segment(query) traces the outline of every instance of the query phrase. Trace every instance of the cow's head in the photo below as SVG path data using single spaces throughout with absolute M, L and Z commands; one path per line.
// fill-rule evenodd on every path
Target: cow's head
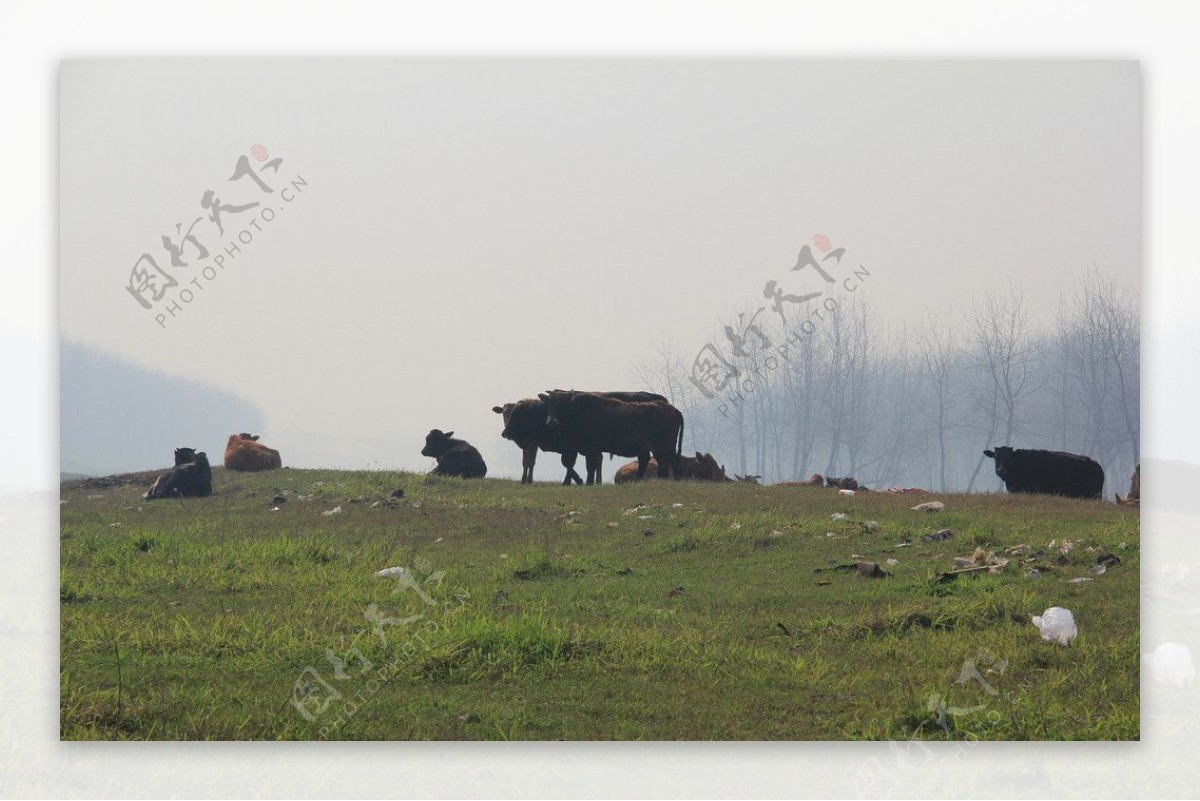
M 552 429 L 557 429 L 565 406 L 573 396 L 573 392 L 558 390 L 552 390 L 545 393 L 539 393 L 538 398 L 546 405 L 546 415 L 545 422 L 546 426 Z
M 504 426 L 502 433 L 502 437 L 509 439 L 511 438 L 508 432 L 508 427 L 510 423 L 513 410 L 517 404 L 511 403 L 507 403 L 502 406 L 495 406 L 491 408 L 493 412 L 501 415 Z
M 196 451 L 191 448 L 182 447 L 174 449 L 174 462 L 176 466 L 193 462 L 196 456 Z
M 259 439 L 259 435 L 252 435 L 248 433 L 243 432 L 238 435 L 240 439 L 252 441 L 256 441 Z
M 426 443 L 420 454 L 425 456 L 437 458 L 445 454 L 453 445 L 451 438 L 454 433 L 453 431 L 443 432 L 437 429 L 432 429 L 426 437 Z
M 1014 448 L 1007 446 L 1003 446 L 993 449 L 988 449 L 983 451 L 985 456 L 994 460 L 995 464 L 995 472 L 1002 480 L 1006 480 L 1014 452 Z
M 694 478 L 706 481 L 715 481 L 719 482 L 728 480 L 725 474 L 723 466 L 719 465 L 711 454 L 697 452 L 695 456 L 696 461 L 696 465 Z

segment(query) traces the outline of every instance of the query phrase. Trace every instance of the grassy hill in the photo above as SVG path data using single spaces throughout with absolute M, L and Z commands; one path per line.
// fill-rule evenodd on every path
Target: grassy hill
M 663 482 L 581 489 L 497 480 L 469 482 L 398 473 L 295 470 L 239 475 L 216 468 L 211 498 L 143 502 L 146 480 L 64 483 L 61 510 L 61 733 L 64 739 L 901 739 L 1135 739 L 1139 732 L 1139 529 L 1137 512 L 1106 503 L 1003 495 L 893 496 L 819 489 Z M 1056 605 L 1073 609 L 1081 634 L 1069 648 L 1043 642 L 1028 617 Z M 1028 545 L 1002 572 L 939 580 L 958 557 Z M 837 567 L 872 560 L 892 576 L 870 579 Z M 945 511 L 924 514 L 909 507 L 931 498 L 945 502 Z M 1121 560 L 1100 576 L 1088 571 L 1107 552 Z M 920 538 L 947 527 L 951 539 L 926 543 Z M 400 579 L 374 575 L 393 565 L 406 568 Z

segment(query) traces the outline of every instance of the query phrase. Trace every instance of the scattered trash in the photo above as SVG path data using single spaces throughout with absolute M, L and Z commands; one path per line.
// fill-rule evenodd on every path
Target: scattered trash
M 738 522 L 734 523 L 730 525 L 730 530 L 738 530 L 742 528 L 742 524 Z
M 776 626 L 781 629 L 785 636 L 792 636 L 790 630 L 781 622 L 777 622 Z
M 1038 578 L 1042 575 L 1039 570 L 1035 568 L 1032 568 L 1026 572 L 1025 577 L 1030 579 L 1034 579 Z
M 848 519 L 848 515 L 844 513 L 833 513 L 830 518 L 834 521 L 842 521 Z
M 819 586 L 828 586 L 832 584 L 832 581 L 825 579 L 819 580 L 814 583 Z
M 933 534 L 921 536 L 921 542 L 938 542 L 948 540 L 954 537 L 951 530 L 947 528 L 938 531 Z
M 782 538 L 786 534 L 782 531 L 778 530 L 772 530 L 768 535 L 769 538 L 774 539 Z
M 503 553 L 499 555 L 500 560 L 501 559 L 508 559 L 508 554 L 504 553 Z
M 1026 553 L 1030 546 L 1026 544 L 1019 544 L 1021 545 L 1012 546 L 1004 550 L 1005 555 L 1013 557 L 1021 556 Z
M 325 516 L 331 516 L 342 513 L 342 508 L 340 505 L 332 509 L 321 513 Z
M 993 551 L 986 551 L 979 546 L 969 557 L 954 557 L 955 570 L 945 572 L 939 577 L 940 581 L 952 581 L 960 575 L 987 572 L 993 574 L 998 574 L 1005 571 L 1010 560 L 1004 557 L 998 557 Z
M 378 577 L 383 577 L 387 578 L 391 577 L 398 578 L 406 572 L 405 568 L 396 566 L 383 569 L 374 574 Z
M 286 497 L 283 493 L 278 493 L 273 497 L 272 503 L 276 505 L 280 505 L 286 502 Z
M 611 528 L 617 528 L 619 527 L 619 523 L 615 522 L 610 522 L 606 524 L 606 527 Z
M 874 532 L 880 530 L 881 526 L 878 521 L 870 520 L 872 521 L 867 521 L 861 524 L 864 530 L 869 533 Z
M 1040 630 L 1042 638 L 1066 646 L 1076 638 L 1078 631 L 1072 612 L 1068 609 L 1060 607 L 1053 607 L 1046 609 L 1042 616 L 1031 616 L 1032 623 Z
M 354 504 L 357 503 L 362 503 L 366 501 L 366 498 L 363 496 L 359 496 L 348 500 L 348 503 Z
M 123 523 L 118 522 L 109 523 L 110 527 L 122 527 Z
M 468 713 L 457 716 L 457 720 L 460 722 L 469 723 L 479 723 L 481 719 L 476 713 Z
M 1059 548 L 1059 552 L 1063 555 L 1069 554 L 1074 548 L 1074 543 L 1065 540 Z
M 1106 553 L 1097 558 L 1097 564 L 1106 567 L 1112 567 L 1120 563 L 1122 561 L 1117 556 L 1111 553 Z
M 855 494 L 855 490 L 845 489 L 839 490 L 839 494 L 846 497 L 853 497 Z
M 633 572 L 632 567 L 626 566 L 617 570 L 617 575 L 628 575 Z
M 1152 678 L 1156 681 L 1170 684 L 1177 688 L 1183 689 L 1195 678 L 1196 670 L 1190 649 L 1185 645 L 1168 641 L 1159 645 L 1147 659 L 1150 665 Z
M 888 558 L 885 563 L 890 566 L 897 566 L 900 564 L 898 560 L 894 558 Z
M 434 539 L 434 544 L 436 544 L 441 542 L 445 539 L 442 537 L 440 537 L 435 540 Z
M 653 519 L 654 515 L 640 515 L 639 514 L 638 519 L 644 520 Z
M 943 503 L 939 501 L 935 501 L 919 504 L 910 508 L 914 511 L 934 512 L 943 510 L 945 507 Z
M 382 501 L 376 501 L 372 503 L 371 503 L 368 508 L 373 509 L 379 507 L 382 503 Z
M 1094 575 L 1103 575 L 1107 570 L 1106 566 L 1102 564 L 1098 564 L 1089 569 L 1089 572 Z
M 405 494 L 404 488 L 397 488 L 390 493 L 389 498 L 396 499 L 403 498 Z
M 573 510 L 569 511 L 562 515 L 560 515 L 560 519 L 573 517 L 577 516 L 581 513 Z
M 899 543 L 894 544 L 894 548 L 908 547 L 912 544 L 910 540 L 906 540 Z
M 642 534 L 646 537 L 652 536 L 654 535 L 654 531 L 648 528 L 643 530 Z
M 682 586 L 676 586 L 666 593 L 667 597 L 676 597 L 680 595 L 684 594 L 685 590 Z
M 1076 584 L 1094 581 L 1094 579 L 1089 577 L 1078 577 L 1080 578 L 1069 579 L 1066 583 L 1072 584 Z
M 630 509 L 625 510 L 623 513 L 624 516 L 628 516 L 636 514 L 641 510 L 646 508 L 646 505 L 640 503 Z
M 685 505 L 681 503 L 673 503 L 671 504 L 672 508 L 681 508 Z
M 276 511 L 280 511 L 280 507 L 278 506 L 272 506 L 267 510 L 272 512 Z

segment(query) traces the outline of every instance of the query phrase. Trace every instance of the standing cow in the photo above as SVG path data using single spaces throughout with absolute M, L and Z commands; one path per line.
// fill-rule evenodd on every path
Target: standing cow
M 561 463 L 567 471 L 563 481 L 564 486 L 571 483 L 582 484 L 583 480 L 574 469 L 578 453 L 564 445 L 559 431 L 546 425 L 547 411 L 545 402 L 539 399 L 526 399 L 521 401 L 493 407 L 494 413 L 501 414 L 505 425 L 502 433 L 503 437 L 512 441 L 522 450 L 522 484 L 531 483 L 538 449 L 561 454 Z M 667 402 L 666 398 L 658 394 L 646 392 L 602 392 L 597 394 L 623 401 L 648 402 Z
M 664 402 L 627 402 L 595 393 L 554 390 L 538 395 L 547 405 L 547 425 L 560 431 L 564 445 L 584 455 L 587 467 L 587 484 L 601 484 L 601 455 L 606 452 L 615 455 L 637 457 L 639 462 L 638 479 L 643 478 L 652 453 L 657 461 L 658 476 L 678 478 L 684 423 L 682 414 L 674 406 Z
M 420 453 L 424 456 L 432 457 L 437 460 L 437 466 L 431 471 L 435 474 L 468 478 L 484 478 L 488 469 L 479 451 L 464 440 L 452 438 L 454 431 L 444 432 L 433 428 L 426 437 L 426 444 Z
M 144 500 L 190 497 L 206 497 L 212 494 L 212 481 L 211 468 L 204 452 L 196 452 L 190 448 L 176 448 L 175 453 L 175 466 L 167 473 L 160 476 L 143 496 Z
M 1004 482 L 1009 493 L 1035 493 L 1055 495 L 1084 499 L 1096 499 L 1102 497 L 1104 474 L 1102 467 L 1089 457 L 1064 452 L 1018 449 L 1005 446 L 983 451 L 986 457 L 994 459 L 996 473 Z
M 1135 466 L 1135 469 L 1131 477 L 1130 489 L 1128 495 L 1123 498 L 1119 493 L 1115 493 L 1116 501 L 1118 505 L 1136 507 L 1140 506 L 1140 463 Z

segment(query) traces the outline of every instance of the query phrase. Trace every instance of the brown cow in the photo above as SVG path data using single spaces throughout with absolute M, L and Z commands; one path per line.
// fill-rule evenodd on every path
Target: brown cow
M 851 477 L 840 478 L 832 477 L 825 477 L 825 486 L 828 488 L 835 488 L 851 490 L 859 490 L 859 485 L 857 480 Z
M 729 482 L 733 480 L 726 476 L 724 466 L 718 464 L 710 454 L 696 452 L 695 457 L 680 456 L 679 471 L 679 479 L 716 482 Z M 620 484 L 636 481 L 639 463 L 635 461 L 626 464 L 619 468 L 614 477 L 614 483 Z M 657 475 L 657 461 L 652 457 L 647 466 L 647 476 L 652 469 Z
M 678 476 L 678 464 L 683 436 L 684 420 L 681 412 L 669 403 L 657 402 L 626 402 L 595 393 L 553 390 L 538 396 L 547 406 L 547 427 L 559 429 L 564 446 L 584 455 L 587 468 L 587 484 L 600 484 L 601 454 L 605 452 L 615 455 L 637 457 L 640 465 L 639 477 L 643 477 L 651 455 L 655 455 L 659 477 Z
M 1140 462 L 1132 473 L 1129 493 L 1124 499 L 1117 493 L 1114 494 L 1118 505 L 1136 507 L 1140 507 Z
M 820 474 L 814 473 L 808 480 L 802 481 L 780 482 L 776 486 L 803 487 L 823 487 L 825 483 L 824 477 Z
M 282 467 L 281 455 L 278 451 L 258 443 L 258 436 L 244 433 L 229 436 L 224 457 L 225 469 L 250 472 L 277 469 Z

